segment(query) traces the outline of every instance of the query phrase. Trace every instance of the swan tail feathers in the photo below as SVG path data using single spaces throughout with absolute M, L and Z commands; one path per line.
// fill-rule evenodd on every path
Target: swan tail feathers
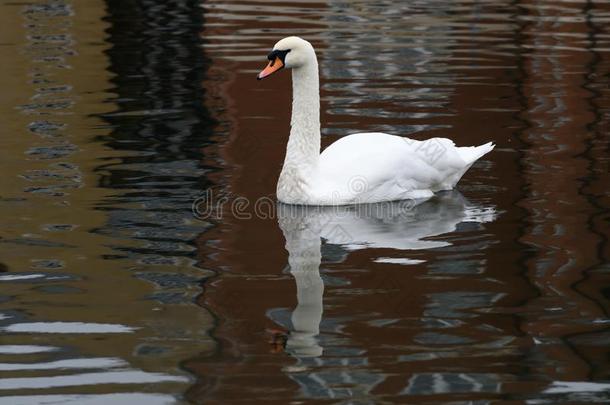
M 472 165 L 476 161 L 481 157 L 493 150 L 496 145 L 491 142 L 475 147 L 461 147 L 457 148 L 458 153 L 465 162 L 466 164 L 459 170 L 458 170 L 448 177 L 443 183 L 440 190 L 450 190 L 454 188 L 461 178 Z
M 462 159 L 469 165 L 470 165 L 483 156 L 493 150 L 496 145 L 491 142 L 478 146 L 474 147 L 461 147 L 457 148 L 459 154 Z

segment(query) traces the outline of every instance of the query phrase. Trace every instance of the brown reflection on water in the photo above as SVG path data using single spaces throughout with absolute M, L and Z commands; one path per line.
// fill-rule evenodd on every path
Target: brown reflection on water
M 540 296 L 527 303 L 522 329 L 537 341 L 536 360 L 551 379 L 562 381 L 581 381 L 590 378 L 593 371 L 597 378 L 608 378 L 598 367 L 606 370 L 607 349 L 595 343 L 595 333 L 607 334 L 608 301 L 598 288 L 609 281 L 599 268 L 608 264 L 608 226 L 599 224 L 600 195 L 593 192 L 589 182 L 597 183 L 600 174 L 607 179 L 607 171 L 603 174 L 594 168 L 608 158 L 595 153 L 593 146 L 604 138 L 600 109 L 608 109 L 594 101 L 599 95 L 594 88 L 599 69 L 608 68 L 608 54 L 595 51 L 595 37 L 599 32 L 595 18 L 598 5 L 583 6 L 582 13 L 574 15 L 561 8 L 536 8 L 529 2 L 523 2 L 522 6 L 532 10 L 531 20 L 523 23 L 520 46 L 528 52 L 521 62 L 524 77 L 520 84 L 523 94 L 523 109 L 520 115 L 530 126 L 519 136 L 528 145 L 523 151 L 524 175 L 526 179 L 527 196 L 519 205 L 528 211 L 526 232 L 519 240 L 530 246 L 532 254 L 526 262 L 529 277 L 540 292 Z
M 460 184 L 461 195 L 445 196 L 413 209 L 413 222 L 391 219 L 374 234 L 366 232 L 377 220 L 337 222 L 370 245 L 347 247 L 319 223 L 320 215 L 304 215 L 296 224 L 281 217 L 240 219 L 227 212 L 199 243 L 202 262 L 218 274 L 206 283 L 200 302 L 218 317 L 212 334 L 219 343 L 215 356 L 193 358 L 185 365 L 201 379 L 189 392 L 189 399 L 217 403 L 236 402 L 285 403 L 290 399 L 328 401 L 356 399 L 362 403 L 541 399 L 553 401 L 591 398 L 573 388 L 555 392 L 561 381 L 608 381 L 606 355 L 607 295 L 608 141 L 608 32 L 601 26 L 609 14 L 604 5 L 543 7 L 525 2 L 410 4 L 402 2 L 315 2 L 282 4 L 253 1 L 227 2 L 207 2 L 206 48 L 213 58 L 210 102 L 227 135 L 216 152 L 225 169 L 213 174 L 226 196 L 254 199 L 273 195 L 284 154 L 290 114 L 290 74 L 284 71 L 260 83 L 254 79 L 274 41 L 288 34 L 306 36 L 317 49 L 321 67 L 323 146 L 352 131 L 380 130 L 415 137 L 450 136 L 460 144 L 477 144 L 493 139 L 499 147 L 466 175 Z M 427 224 L 426 231 L 407 243 L 419 224 Z M 480 210 L 474 218 L 464 214 L 468 206 Z M 388 226 L 403 223 L 406 235 Z
M 0 3 L 1 58 L 4 63 L 0 84 L 3 89 L 0 116 L 3 132 L 0 151 L 3 168 L 0 190 L 0 216 L 2 220 L 0 280 L 0 315 L 2 339 L 0 346 L 0 403 L 83 403 L 87 401 L 125 403 L 173 403 L 190 383 L 190 376 L 180 368 L 180 361 L 208 349 L 213 343 L 205 334 L 211 320 L 207 313 L 187 300 L 199 291 L 197 281 L 204 273 L 194 268 L 182 250 L 189 241 L 181 239 L 171 259 L 161 263 L 146 262 L 144 255 L 127 255 L 139 249 L 161 251 L 163 238 L 148 237 L 141 229 L 159 224 L 144 223 L 137 231 L 116 219 L 110 212 L 129 191 L 113 182 L 99 180 L 135 153 L 109 147 L 105 142 L 115 128 L 125 128 L 118 118 L 112 127 L 103 117 L 127 112 L 120 108 L 108 53 L 116 44 L 109 42 L 107 32 L 113 28 L 106 2 L 96 1 L 44 1 Z M 143 199 L 120 207 L 150 215 L 146 208 L 158 199 Z M 160 295 L 178 284 L 177 291 L 187 302 L 163 302 Z M 140 100 L 141 95 L 127 89 L 125 99 Z M 148 75 L 153 88 L 159 77 Z M 152 188 L 146 179 L 142 179 L 142 188 Z M 139 112 L 146 116 L 155 116 L 155 111 Z M 185 220 L 195 222 L 187 209 Z M 132 122 L 139 122 L 138 114 L 133 114 Z M 178 277 L 165 277 L 173 271 Z M 154 276 L 162 281 L 153 284 Z

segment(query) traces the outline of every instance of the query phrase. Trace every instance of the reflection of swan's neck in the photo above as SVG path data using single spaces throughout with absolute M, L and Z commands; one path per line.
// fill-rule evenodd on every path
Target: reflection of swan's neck
M 289 254 L 289 262 L 291 273 L 295 279 L 297 288 L 297 305 L 292 314 L 292 328 L 286 344 L 286 349 L 298 357 L 321 356 L 322 348 L 316 343 L 323 312 L 323 299 L 324 285 L 319 272 L 319 268 L 321 261 L 321 241 L 318 229 L 302 219 L 286 217 L 280 219 L 280 225 L 286 239 L 286 248 Z
M 278 197 L 283 201 L 292 202 L 290 196 L 297 197 L 306 195 L 309 187 L 309 183 L 317 170 L 320 151 L 320 110 L 318 64 L 314 52 L 309 62 L 300 67 L 294 68 L 292 72 L 293 96 L 291 127 L 284 164 L 278 183 Z
M 319 331 L 319 326 L 322 318 L 323 310 L 323 299 L 324 285 L 318 270 L 313 271 L 307 270 L 291 270 L 297 284 L 297 306 L 294 310 L 291 317 L 293 329 L 288 338 L 286 345 L 287 349 L 299 357 L 320 356 L 322 353 L 322 348 L 318 345 L 317 338 Z

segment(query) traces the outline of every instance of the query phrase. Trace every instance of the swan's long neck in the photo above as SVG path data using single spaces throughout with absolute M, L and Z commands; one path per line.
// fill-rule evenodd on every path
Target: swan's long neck
M 310 187 L 317 171 L 320 152 L 320 110 L 318 66 L 315 54 L 312 53 L 312 57 L 309 63 L 292 70 L 293 94 L 291 129 L 283 167 L 278 184 L 278 197 L 285 202 L 301 202 Z M 290 201 L 291 197 L 295 201 Z

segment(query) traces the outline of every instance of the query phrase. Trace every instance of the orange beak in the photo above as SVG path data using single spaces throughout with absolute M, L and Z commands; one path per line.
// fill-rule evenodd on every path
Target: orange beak
M 274 73 L 284 67 L 284 65 L 279 57 L 276 57 L 274 60 L 270 61 L 266 67 L 257 75 L 257 80 L 261 80 L 266 77 Z

